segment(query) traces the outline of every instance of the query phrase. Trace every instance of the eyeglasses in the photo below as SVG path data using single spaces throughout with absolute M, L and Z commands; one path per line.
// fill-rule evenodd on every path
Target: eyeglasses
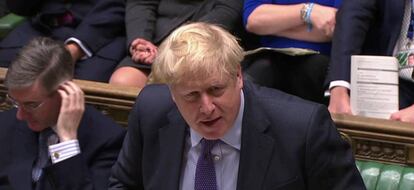
M 6 94 L 7 100 L 11 103 L 13 107 L 17 108 L 21 108 L 27 111 L 28 112 L 33 112 L 44 104 L 45 100 L 40 102 L 30 102 L 21 104 L 19 103 L 8 94 Z

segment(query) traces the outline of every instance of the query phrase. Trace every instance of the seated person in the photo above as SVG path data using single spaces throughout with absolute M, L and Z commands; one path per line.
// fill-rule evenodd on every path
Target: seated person
M 356 0 L 345 0 L 339 11 L 336 28 L 336 32 L 332 43 L 332 55 L 335 59 L 332 60 L 327 79 L 329 86 L 330 93 L 329 110 L 332 113 L 339 113 L 352 114 L 350 103 L 350 85 L 351 55 L 377 55 L 396 56 L 401 52 L 414 52 L 413 39 L 414 30 L 411 23 L 410 18 L 414 19 L 411 15 L 412 11 L 412 1 L 394 1 L 366 0 L 362 1 Z M 411 79 L 405 79 L 400 77 L 399 84 L 399 111 L 392 114 L 390 119 L 414 123 L 414 81 Z
M 89 189 L 107 189 L 110 170 L 118 155 L 125 134 L 125 130 L 93 108 L 85 105 L 83 91 L 72 81 L 73 73 L 73 66 L 72 57 L 63 44 L 43 37 L 35 38 L 24 47 L 10 66 L 6 75 L 5 84 L 8 89 L 7 97 L 15 108 L 11 110 L 0 113 L 0 120 L 1 124 L 0 131 L 1 136 L 0 142 L 9 142 L 0 144 L 0 151 L 2 155 L 0 161 L 0 185 L 1 189 L 8 187 L 15 190 L 41 190 L 64 189 L 78 190 Z
M 128 86 L 133 86 L 141 88 L 145 86 L 151 71 L 151 66 L 157 54 L 157 47 L 174 29 L 187 22 L 196 21 L 203 21 L 218 24 L 233 32 L 237 32 L 241 31 L 241 14 L 243 2 L 239 0 L 201 0 L 197 1 L 187 0 L 153 0 L 149 1 L 137 0 L 126 0 L 126 20 L 127 42 L 129 53 L 127 57 L 122 61 L 110 79 L 110 83 Z
M 309 1 L 267 0 L 246 0 L 245 2 L 243 18 L 245 26 L 248 31 L 261 36 L 261 46 L 265 47 L 280 48 L 301 48 L 316 51 L 321 53 L 296 56 L 288 55 L 271 51 L 265 51 L 247 58 L 244 70 L 245 77 L 261 85 L 278 89 L 303 98 L 321 103 L 324 103 L 324 81 L 329 63 L 330 43 L 335 25 L 336 8 L 339 4 L 340 0 L 317 0 L 312 3 L 306 3 Z
M 0 43 L 0 67 L 8 67 L 22 46 L 26 44 L 33 38 L 39 36 L 47 36 L 55 39 L 64 41 L 74 60 L 76 61 L 74 77 L 78 79 L 90 80 L 102 82 L 108 82 L 111 75 L 119 62 L 126 54 L 125 48 L 124 19 L 125 5 L 123 0 L 84 0 L 80 1 L 70 0 L 61 1 L 49 0 L 35 0 L 31 1 L 21 0 L 6 0 L 7 4 L 10 11 L 16 14 L 29 17 L 27 21 L 18 26 L 5 37 Z
M 161 44 L 153 68 L 154 81 L 165 83 L 146 86 L 139 95 L 129 118 L 128 132 L 119 157 L 112 170 L 109 189 L 221 189 L 225 190 L 246 189 L 275 189 L 293 190 L 310 189 L 319 190 L 350 189 L 354 190 L 365 189 L 362 179 L 356 167 L 350 146 L 340 136 L 325 106 L 303 100 L 276 90 L 257 86 L 250 82 L 243 81 L 240 63 L 243 58 L 243 49 L 239 46 L 235 37 L 222 28 L 207 23 L 194 23 L 179 27 Z

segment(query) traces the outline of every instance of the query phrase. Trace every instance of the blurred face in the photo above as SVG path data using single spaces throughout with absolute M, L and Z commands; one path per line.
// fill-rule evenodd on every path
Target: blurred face
M 408 65 L 414 65 L 414 54 L 410 54 L 408 57 Z
M 189 80 L 171 86 L 171 92 L 174 100 L 180 112 L 191 128 L 207 139 L 218 139 L 224 136 L 234 123 L 240 108 L 240 102 L 241 90 L 243 86 L 241 71 L 239 70 L 237 77 L 232 79 L 224 76 L 221 80 L 218 74 L 212 76 L 206 80 L 193 81 Z
M 48 127 L 55 125 L 59 114 L 60 106 L 60 98 L 57 92 L 48 93 L 36 82 L 31 86 L 26 88 L 18 89 L 9 89 L 8 93 L 9 99 L 14 105 L 18 110 L 16 115 L 17 119 L 26 121 L 30 129 L 36 132 L 41 131 Z

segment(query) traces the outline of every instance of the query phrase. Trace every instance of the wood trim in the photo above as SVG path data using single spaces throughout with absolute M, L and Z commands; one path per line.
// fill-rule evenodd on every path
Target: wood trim
M 414 125 L 408 123 L 383 119 L 370 118 L 358 116 L 353 116 L 341 114 L 333 114 L 332 117 L 342 136 L 351 144 L 356 158 L 363 160 L 373 160 L 381 162 L 405 165 L 414 166 Z

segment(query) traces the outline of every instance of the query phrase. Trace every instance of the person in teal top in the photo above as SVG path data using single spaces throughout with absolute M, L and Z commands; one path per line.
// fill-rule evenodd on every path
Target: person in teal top
M 322 103 L 324 102 L 323 94 L 324 90 L 323 86 L 329 62 L 329 56 L 331 45 L 331 41 L 335 26 L 335 15 L 342 0 L 316 0 L 311 2 L 300 0 L 245 0 L 244 5 L 243 20 L 246 29 L 250 32 L 260 36 L 260 44 L 262 47 L 283 48 L 299 48 L 312 50 L 319 53 L 299 56 L 294 56 L 268 51 L 261 52 L 248 57 L 244 66 L 244 72 L 247 78 L 259 84 L 270 87 L 279 89 L 288 93 L 296 95 L 306 99 Z

